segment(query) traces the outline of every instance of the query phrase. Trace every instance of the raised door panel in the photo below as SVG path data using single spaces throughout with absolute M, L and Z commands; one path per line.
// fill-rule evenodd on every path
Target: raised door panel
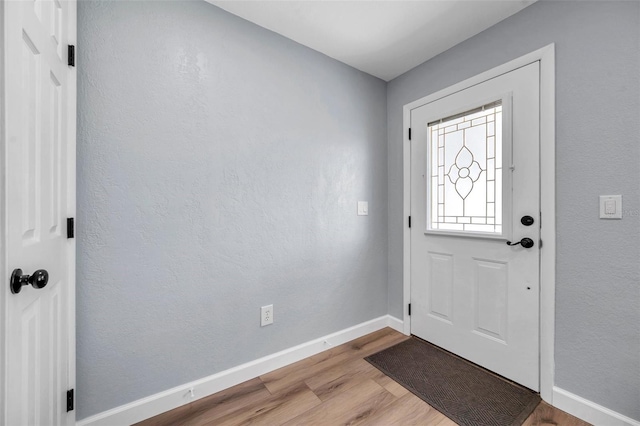
M 506 262 L 492 261 L 481 259 L 473 259 L 475 264 L 474 273 L 474 290 L 473 294 L 474 302 L 474 332 L 481 336 L 490 338 L 506 344 L 508 311 L 508 266 Z
M 453 267 L 453 256 L 449 254 L 435 253 L 430 252 L 428 255 L 428 268 L 430 275 L 429 283 L 437 283 L 437 285 L 428 284 L 429 288 L 429 299 L 428 303 L 429 309 L 429 315 L 438 319 L 451 323 L 453 320 Z

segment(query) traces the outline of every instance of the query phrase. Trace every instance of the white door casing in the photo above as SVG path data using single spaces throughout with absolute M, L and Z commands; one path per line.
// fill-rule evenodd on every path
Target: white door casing
M 5 249 L 3 286 L 4 324 L 3 336 L 4 360 L 3 408 L 2 419 L 5 425 L 70 425 L 75 423 L 75 411 L 67 412 L 66 392 L 75 384 L 75 240 L 67 238 L 67 218 L 75 216 L 76 69 L 67 65 L 68 45 L 75 45 L 76 31 L 76 1 L 38 0 L 3 2 L 4 26 L 4 96 L 3 173 L 5 177 L 2 205 L 5 220 L 3 238 Z M 9 289 L 9 275 L 17 268 L 30 275 L 38 269 L 46 269 L 50 275 L 47 286 L 38 290 L 27 284 L 15 295 Z
M 540 238 L 539 151 L 539 63 L 535 62 L 519 69 L 493 78 L 413 109 L 411 113 L 411 127 L 413 135 L 411 143 L 411 279 L 412 333 L 534 390 L 539 390 L 539 245 Z M 449 216 L 442 204 L 432 204 L 428 196 L 439 191 L 431 191 L 430 178 L 439 172 L 431 166 L 432 148 L 435 155 L 447 156 L 440 172 L 440 182 L 446 182 L 447 186 L 432 186 L 441 189 L 440 198 L 450 203 L 465 197 L 470 200 L 479 193 L 491 194 L 480 210 L 491 211 L 486 219 L 473 217 L 443 218 L 426 221 L 428 217 Z M 476 108 L 499 100 L 502 112 L 480 119 L 459 124 L 466 129 L 444 134 L 445 129 L 435 130 L 435 147 L 431 148 L 427 123 Z M 471 131 L 480 131 L 492 141 L 494 129 L 503 129 L 502 170 L 488 167 L 499 155 L 489 143 L 471 147 Z M 505 245 L 506 240 L 517 241 L 525 236 L 535 241 L 532 248 Z M 535 221 L 533 226 L 524 226 L 519 219 L 526 215 L 532 216 Z M 504 176 L 504 185 L 489 185 L 494 176 Z M 500 187 L 502 191 L 503 209 L 498 206 Z M 481 166 L 473 159 L 467 145 L 480 162 Z M 494 118 L 502 121 L 502 126 L 494 126 Z M 473 229 L 464 231 L 453 229 L 463 227 Z M 466 142 L 462 142 L 462 135 L 469 135 Z M 451 219 L 469 224 L 450 223 Z M 466 203 L 465 211 L 474 211 Z M 485 113 L 479 112 L 470 116 L 475 117 Z

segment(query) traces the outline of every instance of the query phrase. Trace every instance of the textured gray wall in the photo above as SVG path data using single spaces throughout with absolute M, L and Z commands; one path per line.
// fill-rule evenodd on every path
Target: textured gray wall
M 78 419 L 94 414 L 386 314 L 387 310 L 387 183 L 386 83 L 202 2 L 82 2 L 78 4 L 79 19 L 78 172 L 77 363 Z M 275 324 L 259 328 L 260 306 L 274 303 Z M 356 217 L 356 201 L 369 200 L 369 217 Z
M 556 43 L 557 265 L 556 316 L 556 384 L 562 388 L 635 419 L 640 419 L 640 209 L 639 190 L 640 176 L 640 2 L 541 1 L 388 83 L 389 254 L 389 314 L 402 318 L 402 233 L 404 222 L 402 215 L 402 108 L 405 104 L 551 43 Z M 624 219 L 620 221 L 598 220 L 598 196 L 602 194 L 623 194 Z

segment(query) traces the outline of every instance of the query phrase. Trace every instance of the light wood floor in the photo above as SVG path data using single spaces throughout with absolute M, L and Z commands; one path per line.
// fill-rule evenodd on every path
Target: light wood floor
M 363 358 L 409 338 L 389 328 L 379 331 L 347 343 L 176 409 L 137 424 L 142 426 L 179 425 L 235 425 L 256 424 L 272 426 L 281 425 L 428 425 L 449 426 L 455 423 L 366 362 Z M 589 424 L 542 402 L 525 422 L 525 426 L 544 425 L 581 426 Z

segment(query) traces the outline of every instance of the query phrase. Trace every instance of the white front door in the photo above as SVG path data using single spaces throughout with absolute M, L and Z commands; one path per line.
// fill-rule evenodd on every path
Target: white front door
M 5 371 L 3 424 L 11 426 L 42 425 L 69 425 L 75 423 L 74 412 L 67 412 L 67 390 L 74 387 L 75 321 L 74 298 L 75 240 L 67 238 L 67 218 L 75 215 L 75 128 L 76 82 L 75 69 L 67 65 L 68 45 L 75 44 L 76 28 L 76 2 L 54 0 L 31 1 L 6 1 L 1 4 L 4 9 L 4 102 L 5 122 L 3 168 L 6 184 L 3 203 L 6 222 L 3 243 L 6 249 L 6 276 L 2 279 L 5 305 Z M 24 282 L 10 290 L 10 277 L 19 275 L 17 269 L 22 270 Z M 47 270 L 48 283 L 41 274 L 39 280 L 26 280 L 38 270 Z
M 411 297 L 411 333 L 534 390 L 539 390 L 539 265 L 540 236 L 539 141 L 539 63 L 536 62 L 411 110 Z

